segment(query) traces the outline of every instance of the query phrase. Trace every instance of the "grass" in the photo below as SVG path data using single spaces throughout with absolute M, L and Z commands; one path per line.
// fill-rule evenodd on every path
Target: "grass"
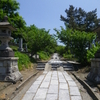
M 20 52 L 16 51 L 15 53 L 15 57 L 19 57 L 18 62 L 18 66 L 19 70 L 24 70 L 22 69 L 29 68 L 31 66 L 31 62 L 29 56 L 26 54 L 24 54 Z
M 18 67 L 20 71 L 26 68 L 32 67 L 31 66 L 31 61 L 28 55 L 20 52 L 18 50 L 18 46 L 14 46 L 10 45 L 10 46 L 13 50 L 16 58 L 17 56 L 19 58 L 18 61 Z

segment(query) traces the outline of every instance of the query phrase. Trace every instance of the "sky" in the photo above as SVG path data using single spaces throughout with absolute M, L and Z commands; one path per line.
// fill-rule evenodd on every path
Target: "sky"
M 56 32 L 53 29 L 55 28 L 60 30 L 60 26 L 63 26 L 64 28 L 64 22 L 60 20 L 60 15 L 63 15 L 65 18 L 66 16 L 65 10 L 68 9 L 69 9 L 69 5 L 73 5 L 76 9 L 77 6 L 77 8 L 81 7 L 83 9 L 88 12 L 89 11 L 91 11 L 97 8 L 97 15 L 99 19 L 100 17 L 100 1 L 98 0 L 17 0 L 20 4 L 20 9 L 18 11 L 19 13 L 23 18 L 26 22 L 27 26 L 33 25 L 33 23 L 36 27 L 41 28 L 45 28 L 47 30 L 51 29 L 50 30 L 50 34 L 54 34 Z

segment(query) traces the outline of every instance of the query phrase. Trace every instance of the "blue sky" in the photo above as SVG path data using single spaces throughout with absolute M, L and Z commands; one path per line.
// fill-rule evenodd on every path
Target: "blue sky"
M 55 33 L 54 28 L 60 29 L 60 26 L 63 26 L 64 28 L 64 24 L 61 20 L 60 22 L 60 15 L 66 16 L 65 10 L 69 8 L 69 5 L 73 5 L 74 7 L 78 7 L 78 8 L 80 7 L 86 11 L 91 11 L 95 9 L 96 7 L 97 9 L 97 15 L 100 19 L 100 1 L 98 0 L 16 0 L 20 3 L 20 7 L 19 14 L 23 17 L 27 24 L 27 26 L 33 25 L 33 24 L 37 26 L 39 28 L 45 28 L 46 30 L 50 29 L 51 30 L 50 33 L 51 34 Z

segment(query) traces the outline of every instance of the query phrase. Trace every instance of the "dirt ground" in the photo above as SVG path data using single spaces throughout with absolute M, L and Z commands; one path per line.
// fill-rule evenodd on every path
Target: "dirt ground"
M 20 81 L 19 81 L 15 84 L 8 82 L 0 82 L 0 100 L 10 100 L 10 98 L 14 93 L 15 90 L 16 92 L 16 87 L 17 87 L 23 82 Z M 34 64 L 33 67 L 29 68 L 30 69 L 25 69 L 22 71 L 20 71 L 23 77 L 23 81 L 25 80 L 35 73 L 36 73 L 37 69 L 36 71 L 36 64 Z

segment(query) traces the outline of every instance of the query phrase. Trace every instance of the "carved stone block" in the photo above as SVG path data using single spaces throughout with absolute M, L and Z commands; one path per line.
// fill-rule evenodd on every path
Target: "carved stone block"
M 22 80 L 22 76 L 18 69 L 18 65 L 17 61 L 18 63 L 18 58 L 16 57 L 0 57 L 0 80 L 3 81 L 10 81 L 15 83 L 17 80 Z

